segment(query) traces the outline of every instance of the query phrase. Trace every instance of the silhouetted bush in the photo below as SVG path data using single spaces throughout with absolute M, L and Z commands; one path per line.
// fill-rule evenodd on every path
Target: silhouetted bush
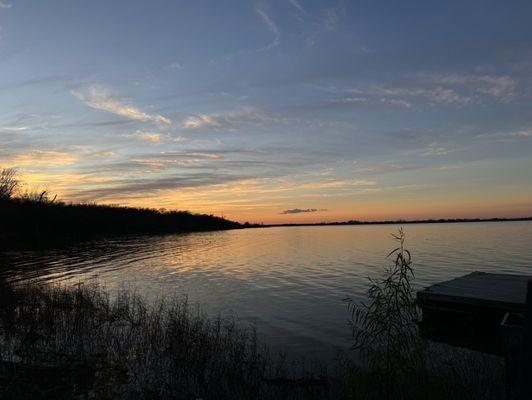
M 388 256 L 395 256 L 390 265 L 385 268 L 381 277 L 376 279 L 370 279 L 367 294 L 367 302 L 356 304 L 347 298 L 354 343 L 354 348 L 359 351 L 363 365 L 355 365 L 349 360 L 343 360 L 342 366 L 344 381 L 350 382 L 346 390 L 351 392 L 353 398 L 373 400 L 443 399 L 483 400 L 504 398 L 504 364 L 501 358 L 430 342 L 420 337 L 416 323 L 421 317 L 413 287 L 414 273 L 411 254 L 405 247 L 405 234 L 401 228 L 398 235 L 392 235 L 399 245 Z

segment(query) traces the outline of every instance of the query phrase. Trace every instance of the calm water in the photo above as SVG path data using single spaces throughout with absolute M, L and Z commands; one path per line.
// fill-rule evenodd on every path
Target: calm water
M 61 250 L 30 252 L 15 252 L 4 254 L 1 273 L 12 281 L 34 279 L 73 284 L 81 281 L 98 280 L 111 290 L 133 286 L 149 297 L 176 292 L 189 295 L 190 301 L 200 303 L 208 313 L 235 314 L 242 323 L 255 325 L 261 338 L 277 349 L 295 356 L 304 355 L 327 359 L 333 357 L 338 349 L 347 349 L 350 343 L 346 307 L 343 298 L 363 299 L 368 277 L 376 277 L 387 262 L 386 254 L 396 246 L 389 233 L 397 231 L 397 225 L 379 226 L 298 227 L 254 229 L 153 237 L 139 237 L 97 241 Z M 423 286 L 477 270 L 510 273 L 532 273 L 532 222 L 507 222 L 499 223 L 406 225 L 407 246 L 413 253 L 418 285 Z

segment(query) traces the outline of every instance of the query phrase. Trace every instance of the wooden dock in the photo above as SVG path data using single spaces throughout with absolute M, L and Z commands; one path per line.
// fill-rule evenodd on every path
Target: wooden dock
M 532 275 L 515 275 L 474 272 L 464 276 L 436 284 L 418 292 L 417 297 L 423 316 L 420 326 L 420 334 L 428 339 L 474 350 L 504 356 L 506 364 L 506 400 L 532 400 Z
M 420 301 L 442 301 L 504 309 L 513 312 L 523 312 L 525 308 L 527 285 L 528 280 L 532 279 L 532 275 L 524 275 L 502 274 L 478 272 L 474 272 L 467 275 L 433 285 L 417 293 Z
M 433 340 L 488 353 L 503 355 L 504 351 L 503 337 L 501 333 L 501 322 L 507 313 L 512 313 L 518 316 L 525 313 L 526 307 L 527 283 L 532 275 L 517 275 L 474 272 L 467 275 L 433 285 L 417 293 L 418 302 L 423 312 L 423 320 L 420 325 L 422 335 Z

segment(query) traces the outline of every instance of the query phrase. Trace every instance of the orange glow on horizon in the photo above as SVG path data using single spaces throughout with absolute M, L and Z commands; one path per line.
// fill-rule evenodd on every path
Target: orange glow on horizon
M 328 174 L 310 174 L 291 180 L 284 178 L 256 179 L 242 179 L 227 183 L 195 187 L 189 186 L 178 189 L 137 190 L 133 178 L 131 183 L 118 174 L 100 174 L 75 172 L 79 157 L 54 152 L 38 153 L 18 157 L 19 175 L 25 189 L 46 190 L 66 202 L 88 202 L 160 209 L 180 210 L 217 215 L 240 222 L 274 224 L 336 222 L 352 220 L 369 221 L 469 218 L 524 217 L 532 215 L 532 188 L 511 185 L 512 197 L 495 185 L 473 186 L 467 183 L 455 185 L 451 191 L 445 185 L 415 184 L 399 185 L 382 183 L 374 179 L 342 179 L 333 177 Z M 145 171 L 141 182 L 150 182 L 149 177 L 158 172 Z

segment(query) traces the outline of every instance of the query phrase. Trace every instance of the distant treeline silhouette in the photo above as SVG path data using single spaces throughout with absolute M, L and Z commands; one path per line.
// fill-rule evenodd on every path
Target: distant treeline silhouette
M 211 215 L 196 214 L 185 211 L 171 211 L 108 205 L 86 204 L 74 204 L 58 201 L 55 196 L 51 197 L 47 191 L 22 192 L 16 176 L 16 171 L 12 169 L 2 169 L 0 173 L 0 238 L 4 240 L 12 239 L 19 241 L 40 239 L 49 240 L 70 238 L 75 239 L 97 235 L 122 234 L 170 233 L 232 229 L 249 226 Z
M 407 224 L 417 224 L 440 223 L 457 223 L 480 222 L 497 222 L 520 221 L 532 221 L 532 216 L 526 217 L 504 218 L 494 217 L 496 218 L 466 218 L 444 219 L 432 219 L 410 220 L 399 219 L 397 220 L 367 221 L 354 220 L 334 222 L 301 223 L 272 224 L 268 225 L 262 224 L 261 227 L 284 226 L 325 226 L 348 225 L 370 225 Z

